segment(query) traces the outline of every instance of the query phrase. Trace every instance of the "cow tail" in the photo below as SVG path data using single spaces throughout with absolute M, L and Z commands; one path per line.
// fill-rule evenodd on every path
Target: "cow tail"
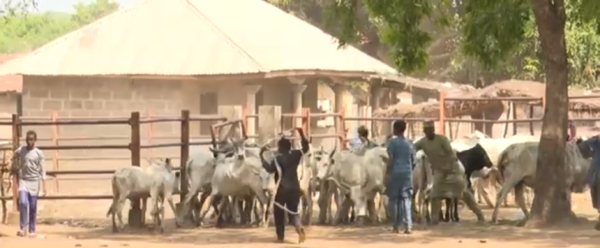
M 192 168 L 191 166 L 193 162 L 193 159 L 189 159 L 186 165 L 186 172 L 187 178 L 188 192 L 191 188 L 191 179 L 190 175 L 192 175 Z
M 504 181 L 504 173 L 506 169 L 507 164 L 505 163 L 509 163 L 509 156 L 510 150 L 512 150 L 510 146 L 509 148 L 508 148 L 501 152 L 498 158 L 497 166 L 498 168 L 496 178 L 497 183 L 502 184 Z
M 107 218 L 108 217 L 115 212 L 115 206 L 118 201 L 120 197 L 119 190 L 117 185 L 116 176 L 113 176 L 112 178 L 111 185 L 112 183 L 113 200 L 106 214 Z

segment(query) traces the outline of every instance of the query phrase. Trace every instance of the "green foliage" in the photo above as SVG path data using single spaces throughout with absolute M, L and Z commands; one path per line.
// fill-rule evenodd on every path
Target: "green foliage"
M 24 0 L 19 5 L 13 1 L 10 5 L 5 5 L 2 9 L 10 11 L 4 12 L 4 18 L 0 19 L 0 53 L 18 53 L 27 52 L 39 47 L 63 35 L 106 15 L 115 11 L 119 7 L 116 2 L 108 0 L 99 0 L 89 3 L 79 3 L 75 5 L 76 13 L 74 14 L 48 12 L 46 13 L 29 13 L 29 10 L 32 5 L 26 4 L 31 0 Z
M 110 0 L 97 0 L 91 3 L 86 3 L 80 2 L 74 5 L 75 11 L 76 9 L 76 14 L 72 16 L 73 21 L 79 26 L 86 25 L 107 15 L 116 11 L 119 7 L 118 3 L 114 1 Z
M 326 6 L 329 25 L 341 27 L 341 32 L 338 36 L 340 45 L 346 45 L 360 39 L 361 20 L 366 19 L 377 25 L 377 33 L 387 48 L 396 67 L 402 72 L 410 73 L 425 67 L 428 61 L 428 46 L 438 33 L 456 32 L 460 34 L 448 41 L 451 52 L 451 59 L 448 65 L 454 73 L 479 74 L 493 74 L 501 78 L 520 78 L 543 81 L 543 63 L 540 62 L 541 54 L 536 25 L 532 14 L 530 0 L 508 0 L 502 1 L 484 0 L 337 0 Z M 569 59 L 571 84 L 589 87 L 595 86 L 594 76 L 600 65 L 600 21 L 600 0 L 567 0 L 567 19 L 566 37 Z M 357 18 L 360 8 L 366 8 L 367 18 Z M 428 21 L 434 24 L 434 29 L 423 24 Z M 469 76 L 470 82 L 478 76 Z

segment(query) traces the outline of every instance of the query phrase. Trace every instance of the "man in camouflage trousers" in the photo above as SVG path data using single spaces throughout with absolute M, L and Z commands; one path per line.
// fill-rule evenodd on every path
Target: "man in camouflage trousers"
M 417 141 L 414 145 L 415 152 L 422 150 L 425 154 L 433 169 L 433 187 L 430 191 L 432 224 L 439 224 L 439 215 L 441 208 L 442 199 L 449 198 L 462 199 L 473 213 L 475 213 L 479 222 L 483 222 L 484 218 L 483 213 L 476 203 L 472 193 L 466 189 L 467 186 L 464 171 L 460 169 L 459 162 L 448 138 L 444 136 L 435 133 L 434 123 L 431 121 L 426 121 L 423 126 L 425 137 Z

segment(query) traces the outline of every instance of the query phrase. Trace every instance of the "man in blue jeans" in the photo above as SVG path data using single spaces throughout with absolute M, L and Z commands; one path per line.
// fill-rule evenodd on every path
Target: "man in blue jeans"
M 413 154 L 413 148 L 411 144 L 404 136 L 407 124 L 402 120 L 398 120 L 393 123 L 393 130 L 395 137 L 388 142 L 387 150 L 389 157 L 389 161 L 387 169 L 387 193 L 389 200 L 389 209 L 394 233 L 399 233 L 399 225 L 403 224 L 405 234 L 410 234 L 412 231 L 411 206 L 412 189 L 412 167 L 414 155 Z
M 27 145 L 20 147 L 14 152 L 12 161 L 18 171 L 19 179 L 19 201 L 20 223 L 20 228 L 16 235 L 21 236 L 26 236 L 28 230 L 30 237 L 35 237 L 36 233 L 37 207 L 37 202 L 40 192 L 43 197 L 46 193 L 46 187 L 45 182 L 46 172 L 44 166 L 44 155 L 42 151 L 35 146 L 37 135 L 34 131 L 28 131 L 26 135 L 26 141 Z M 18 164 L 15 164 L 17 158 L 19 159 Z

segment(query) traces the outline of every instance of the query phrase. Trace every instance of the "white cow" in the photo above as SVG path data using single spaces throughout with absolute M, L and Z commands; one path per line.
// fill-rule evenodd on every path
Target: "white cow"
M 350 207 L 354 204 L 358 217 L 363 217 L 367 215 L 367 208 L 370 216 L 375 218 L 377 216 L 374 203 L 376 194 L 384 192 L 384 180 L 388 157 L 386 149 L 382 147 L 376 147 L 366 151 L 363 157 L 349 151 L 332 151 L 326 160 L 318 163 L 318 167 L 317 179 L 322 182 L 329 181 L 333 182 L 340 191 L 340 196 L 350 195 L 350 199 L 345 199 L 341 202 L 341 206 L 337 211 L 335 223 L 339 223 L 348 212 Z M 328 198 L 331 196 L 324 196 Z
M 122 209 L 127 199 L 135 200 L 139 199 L 143 199 L 142 206 L 142 218 L 145 218 L 147 197 L 151 197 L 151 216 L 153 216 L 155 227 L 160 227 L 161 232 L 164 232 L 164 199 L 168 202 L 175 216 L 177 216 L 172 199 L 173 192 L 178 190 L 179 182 L 179 172 L 174 172 L 169 159 L 165 159 L 165 161 L 158 163 L 153 163 L 148 167 L 129 166 L 119 169 L 115 172 L 112 178 L 113 201 L 106 215 L 112 215 L 112 224 L 113 232 L 118 232 L 118 229 L 122 229 L 124 225 L 122 218 Z M 119 228 L 117 226 L 115 215 L 118 216 Z
M 272 188 L 273 177 L 265 171 L 259 157 L 253 149 L 245 149 L 244 142 L 235 142 L 230 148 L 216 149 L 211 149 L 211 151 L 220 154 L 216 159 L 216 167 L 211 182 L 210 206 L 214 204 L 215 199 L 218 195 L 235 197 L 238 196 L 255 196 L 261 204 L 266 205 L 269 201 L 268 191 Z M 221 216 L 228 201 L 223 201 L 219 215 L 217 224 L 221 224 Z M 203 220 L 209 209 L 205 209 L 199 218 Z M 261 221 L 266 221 L 266 216 Z
M 502 187 L 497 197 L 492 216 L 492 222 L 496 221 L 499 208 L 499 203 L 504 201 L 509 191 L 515 189 L 515 198 L 517 205 L 521 208 L 527 219 L 529 212 L 525 203 L 523 194 L 525 186 L 532 188 L 535 183 L 536 168 L 539 142 L 526 142 L 511 145 L 502 152 L 498 161 L 498 167 L 503 177 Z M 567 185 L 573 192 L 579 193 L 583 192 L 586 186 L 586 178 L 588 170 L 590 166 L 590 162 L 583 157 L 577 145 L 570 143 L 566 143 L 566 149 L 565 164 L 568 166 Z

